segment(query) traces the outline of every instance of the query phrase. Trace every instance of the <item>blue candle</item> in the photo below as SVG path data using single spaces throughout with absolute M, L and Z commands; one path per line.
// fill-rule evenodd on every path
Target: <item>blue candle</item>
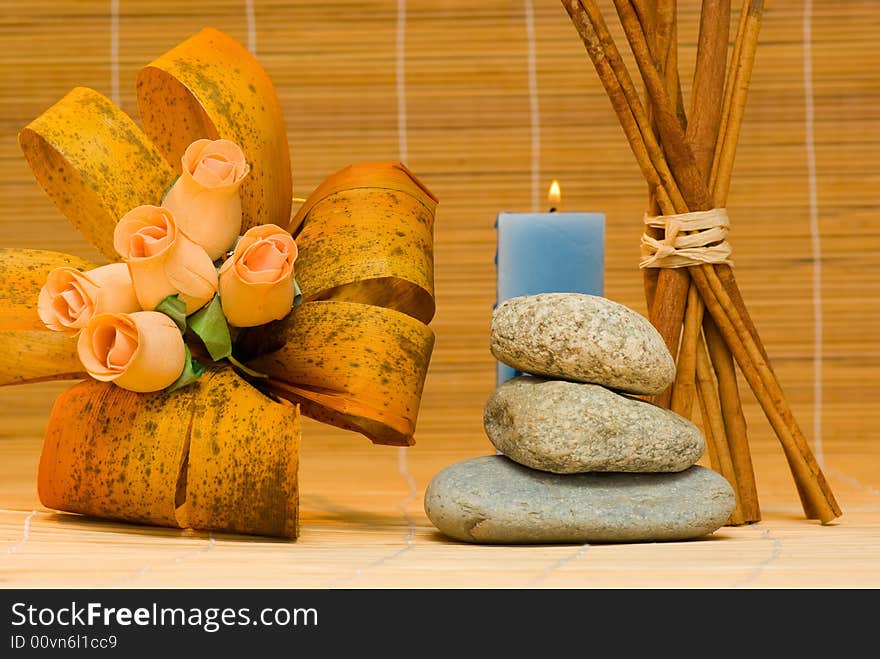
M 497 281 L 496 304 L 517 296 L 551 292 L 574 292 L 602 296 L 604 292 L 604 249 L 605 217 L 603 213 L 574 212 L 560 212 L 553 209 L 543 213 L 524 213 L 502 212 L 496 218 L 497 241 L 496 264 Z M 519 373 L 507 365 L 497 362 L 497 383 L 499 384 Z

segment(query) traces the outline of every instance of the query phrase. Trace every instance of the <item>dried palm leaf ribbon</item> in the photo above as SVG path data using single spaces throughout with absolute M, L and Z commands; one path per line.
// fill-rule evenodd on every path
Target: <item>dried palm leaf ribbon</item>
M 191 391 L 135 395 L 89 380 L 62 394 L 50 415 L 39 479 L 42 500 L 48 507 L 133 521 L 295 537 L 296 493 L 290 488 L 284 525 L 274 517 L 277 508 L 244 505 L 237 511 L 220 511 L 221 501 L 245 497 L 242 488 L 255 488 L 253 477 L 216 480 L 224 466 L 294 464 L 299 444 L 298 402 L 305 413 L 322 421 L 360 432 L 379 444 L 412 445 L 419 404 L 435 336 L 427 326 L 434 314 L 432 229 L 436 199 L 401 163 L 369 163 L 329 180 L 290 220 L 292 189 L 287 139 L 277 97 L 268 77 L 245 49 L 217 30 L 205 29 L 153 62 L 138 77 L 138 103 L 144 131 L 108 99 L 91 89 L 78 86 L 22 130 L 18 140 L 35 177 L 62 213 L 110 261 L 118 260 L 111 239 L 116 220 L 136 205 L 159 202 L 179 169 L 179 154 L 194 138 L 226 138 L 238 142 L 259 174 L 244 196 L 245 227 L 269 222 L 288 227 L 301 245 L 296 277 L 302 281 L 307 300 L 284 320 L 245 334 L 242 348 L 269 376 L 266 386 L 288 400 L 271 407 L 275 434 L 290 437 L 289 441 L 229 442 L 220 447 L 225 458 L 206 462 L 194 431 L 228 437 L 251 434 L 253 406 L 271 399 L 231 372 L 220 377 L 215 369 Z M 1 342 L 15 349 L 0 351 L 0 384 L 82 378 L 70 338 L 34 326 L 33 315 L 41 281 L 57 261 L 85 270 L 95 265 L 68 255 L 54 255 L 34 270 L 33 282 L 14 290 L 12 274 L 3 283 Z M 118 472 L 132 455 L 125 442 L 141 443 L 149 439 L 160 452 L 176 456 L 174 475 L 150 485 L 161 512 L 142 512 L 137 489 L 122 488 L 103 498 L 83 497 L 77 492 L 100 491 L 101 473 Z M 93 446 L 119 445 L 118 449 L 80 453 L 75 438 L 63 429 L 106 399 L 128 412 L 128 423 L 87 423 Z M 222 403 L 225 412 L 190 418 L 194 426 L 170 431 L 159 422 L 196 393 Z M 0 267 L 21 268 L 21 249 L 0 253 Z M 325 211 L 341 200 L 358 226 Z M 217 482 L 213 509 L 199 488 Z M 16 305 L 29 310 L 29 320 L 14 320 Z M 333 269 L 323 265 L 326 258 L 346 266 Z M 239 415 L 231 409 L 241 403 L 246 410 Z M 248 519 L 247 509 L 264 511 Z
M 287 401 L 275 402 L 241 379 L 230 367 L 211 367 L 197 382 L 172 393 L 161 392 L 140 394 L 90 379 L 70 387 L 56 399 L 47 427 L 38 473 L 38 492 L 41 502 L 49 508 L 138 523 L 236 533 L 295 538 L 298 532 L 298 462 L 300 431 L 298 409 Z
M 363 434 L 378 444 L 412 445 L 420 400 L 434 342 L 434 334 L 427 325 L 434 315 L 433 272 L 433 221 L 437 200 L 417 177 L 399 162 L 356 164 L 343 169 L 327 178 L 304 203 L 291 222 L 297 233 L 299 274 L 305 302 L 285 319 L 247 332 L 238 346 L 249 366 L 269 376 L 268 386 L 277 394 L 300 404 L 305 415 Z
M 698 211 L 680 214 L 653 216 L 645 216 L 644 221 L 648 228 L 664 228 L 664 239 L 653 238 L 646 230 L 641 239 L 642 259 L 638 265 L 642 268 L 678 268 L 707 263 L 720 263 L 731 264 L 730 256 L 732 249 L 726 239 L 730 225 L 726 209 L 715 208 L 707 211 Z
M 50 271 L 58 267 L 69 267 L 83 270 L 92 269 L 96 265 L 82 258 L 52 251 L 11 248 L 0 248 L 0 386 L 32 383 L 46 380 L 77 379 L 86 375 L 77 355 L 76 338 L 68 334 L 49 330 L 38 315 L 37 304 L 39 293 Z

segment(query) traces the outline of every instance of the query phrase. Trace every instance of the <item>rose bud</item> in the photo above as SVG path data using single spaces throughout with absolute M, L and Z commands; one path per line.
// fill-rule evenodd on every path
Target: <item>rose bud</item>
M 212 260 L 216 260 L 232 248 L 241 231 L 242 215 L 239 187 L 250 170 L 240 147 L 234 142 L 223 139 L 214 140 L 200 139 L 189 145 L 181 159 L 182 172 L 161 204 L 174 212 L 180 228 L 194 241 L 203 247 Z
M 96 380 L 114 383 L 122 388 L 136 392 L 150 392 L 164 389 L 175 381 L 183 371 L 186 357 L 185 346 L 180 330 L 173 320 L 163 313 L 152 311 L 140 311 L 129 314 L 99 314 L 92 317 L 79 336 L 77 346 L 79 358 L 87 372 Z
M 38 297 L 38 315 L 49 329 L 74 334 L 86 326 L 91 317 L 100 313 L 127 313 L 141 310 L 127 265 L 122 262 L 102 266 L 83 272 L 71 267 L 63 266 L 50 271 Z
M 177 294 L 186 305 L 187 316 L 199 309 L 212 299 L 217 289 L 217 271 L 210 257 L 179 228 L 172 212 L 168 209 L 149 205 L 143 205 L 130 210 L 116 225 L 114 233 L 114 247 L 128 265 L 138 299 L 143 309 L 152 310 L 168 296 Z
M 224 262 L 220 269 L 220 297 L 222 309 L 230 325 L 241 327 L 252 327 L 282 318 L 290 312 L 294 298 L 294 272 L 293 265 L 298 253 L 297 247 L 290 233 L 272 223 L 251 228 L 239 240 L 232 256 Z

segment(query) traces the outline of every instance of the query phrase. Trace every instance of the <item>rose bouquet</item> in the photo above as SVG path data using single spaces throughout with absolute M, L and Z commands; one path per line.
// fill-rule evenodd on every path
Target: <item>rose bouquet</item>
M 298 287 L 293 274 L 298 247 L 290 233 L 274 224 L 254 226 L 241 236 L 242 212 L 238 189 L 250 170 L 240 146 L 229 140 L 198 139 L 185 150 L 181 163 L 181 172 L 158 207 L 147 203 L 129 210 L 114 227 L 113 245 L 122 261 L 83 271 L 64 265 L 50 271 L 38 297 L 38 313 L 48 329 L 77 335 L 77 354 L 85 371 L 93 378 L 136 392 L 173 391 L 194 381 L 204 373 L 204 365 L 192 355 L 189 344 L 196 339 L 212 361 L 228 360 L 249 376 L 255 373 L 235 360 L 232 351 L 232 334 L 239 328 L 257 326 L 286 317 L 296 303 Z
M 363 434 L 377 444 L 412 445 L 423 384 L 433 347 L 433 220 L 437 199 L 401 162 L 355 163 L 328 177 L 292 215 L 292 186 L 287 138 L 277 96 L 269 78 L 248 51 L 225 34 L 206 27 L 141 70 L 137 82 L 140 127 L 99 92 L 77 87 L 20 131 L 19 144 L 37 180 L 64 215 L 109 261 L 104 264 L 45 250 L 0 249 L 0 385 L 67 379 L 82 380 L 58 396 L 47 424 L 37 480 L 40 499 L 48 508 L 139 523 L 294 538 L 298 533 L 298 485 L 299 413 Z

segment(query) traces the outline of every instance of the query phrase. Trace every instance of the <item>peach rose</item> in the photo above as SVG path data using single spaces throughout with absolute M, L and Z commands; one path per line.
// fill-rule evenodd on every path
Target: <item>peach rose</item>
M 161 204 L 174 213 L 182 230 L 193 240 L 204 248 L 212 260 L 216 260 L 230 250 L 241 230 L 242 220 L 241 202 L 238 190 L 243 180 L 250 170 L 240 147 L 234 142 L 223 139 L 214 140 L 200 139 L 189 145 L 181 159 L 182 172 Z
M 241 327 L 251 327 L 282 318 L 291 311 L 295 294 L 293 265 L 298 253 L 297 247 L 290 233 L 272 223 L 250 228 L 238 242 L 232 256 L 224 262 L 220 269 L 220 297 L 222 309 L 230 325 Z
M 116 314 L 105 313 L 93 316 L 80 334 L 77 346 L 79 358 L 87 372 L 98 381 L 112 382 L 125 389 L 136 392 L 149 392 L 161 390 L 172 384 L 183 373 L 186 357 L 185 346 L 180 330 L 173 320 L 163 313 L 152 311 L 140 311 L 129 314 L 122 313 Z
M 199 309 L 212 299 L 217 289 L 217 272 L 212 260 L 201 247 L 192 241 L 178 226 L 174 215 L 169 209 L 148 205 L 143 205 L 130 210 L 116 225 L 114 233 L 114 247 L 127 263 L 138 299 L 143 309 L 152 310 L 169 295 L 177 294 L 185 302 L 188 315 Z
M 49 329 L 75 334 L 85 326 L 93 315 L 106 312 L 117 313 L 127 313 L 141 310 L 127 265 L 123 263 L 113 263 L 83 272 L 71 267 L 63 266 L 50 271 L 38 297 L 38 315 Z

